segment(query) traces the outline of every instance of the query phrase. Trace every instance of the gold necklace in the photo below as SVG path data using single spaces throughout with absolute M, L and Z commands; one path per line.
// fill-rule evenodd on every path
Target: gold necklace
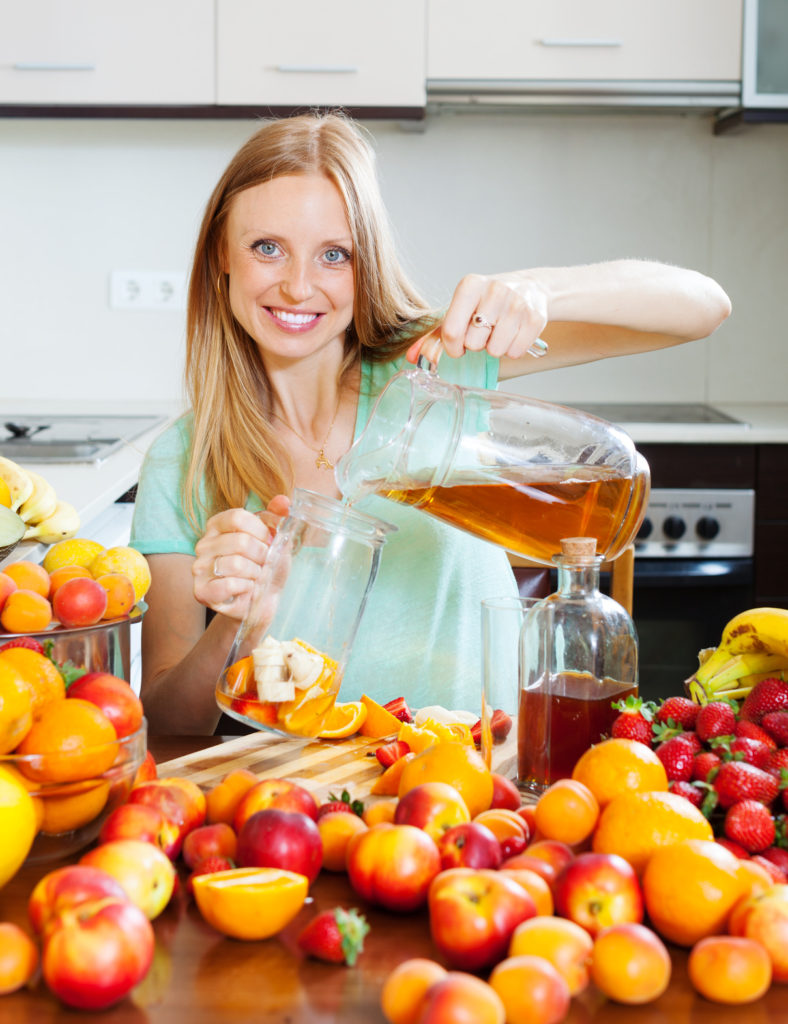
M 328 441 L 334 426 L 339 410 L 341 403 L 341 393 L 333 417 L 325 437 L 319 449 L 310 444 L 289 422 L 274 412 L 270 414 L 284 424 L 304 445 L 317 455 L 315 462 L 316 468 L 330 470 L 334 469 L 334 464 L 325 456 L 325 446 Z

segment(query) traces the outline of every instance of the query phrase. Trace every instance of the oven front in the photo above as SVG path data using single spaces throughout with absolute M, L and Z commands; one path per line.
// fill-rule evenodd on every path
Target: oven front
M 635 544 L 633 616 L 638 635 L 640 694 L 646 700 L 656 700 L 683 692 L 683 682 L 698 666 L 698 654 L 703 648 L 716 646 L 729 619 L 754 603 L 754 491 L 745 489 L 669 488 L 652 490 L 645 519 Z

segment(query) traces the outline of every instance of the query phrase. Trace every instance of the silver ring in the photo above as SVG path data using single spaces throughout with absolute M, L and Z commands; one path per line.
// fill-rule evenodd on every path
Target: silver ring
M 218 558 L 221 556 L 217 556 L 214 560 L 212 574 L 212 578 L 222 578 L 224 574 L 220 572 L 218 568 Z
M 495 324 L 491 322 L 484 316 L 480 313 L 476 313 L 472 318 L 472 323 L 474 326 L 486 328 L 490 330 L 494 328 Z
M 548 344 L 538 337 L 527 350 L 527 354 L 535 358 L 540 358 L 546 354 L 548 350 Z

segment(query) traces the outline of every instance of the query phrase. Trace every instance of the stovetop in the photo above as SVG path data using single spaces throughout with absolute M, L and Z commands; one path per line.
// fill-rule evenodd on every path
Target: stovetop
M 613 423 L 642 424 L 667 424 L 676 425 L 715 424 L 747 426 L 744 422 L 733 417 L 710 405 L 699 403 L 631 403 L 624 402 L 602 403 L 582 403 L 572 402 L 572 406 Z

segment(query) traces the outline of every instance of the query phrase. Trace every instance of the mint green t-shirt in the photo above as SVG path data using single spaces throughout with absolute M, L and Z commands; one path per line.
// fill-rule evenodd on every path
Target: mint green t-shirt
M 516 584 L 505 551 L 412 508 L 373 495 L 358 502 L 355 507 L 399 527 L 384 543 L 378 575 L 369 597 L 343 680 L 340 699 L 353 700 L 365 693 L 382 703 L 402 695 L 414 707 L 436 704 L 478 712 L 481 704 L 481 601 L 485 598 L 517 594 Z M 193 555 L 197 539 L 181 508 L 181 484 L 187 461 L 191 418 L 185 415 L 155 441 L 144 461 L 139 483 L 130 543 L 144 554 L 180 552 Z M 445 356 L 440 362 L 440 376 L 462 386 L 496 388 L 498 361 L 482 352 L 468 353 L 458 361 Z M 375 399 L 391 377 L 407 364 L 404 357 L 386 364 L 363 364 L 355 433 L 357 439 L 367 421 Z M 257 511 L 262 503 L 252 494 L 245 507 Z

